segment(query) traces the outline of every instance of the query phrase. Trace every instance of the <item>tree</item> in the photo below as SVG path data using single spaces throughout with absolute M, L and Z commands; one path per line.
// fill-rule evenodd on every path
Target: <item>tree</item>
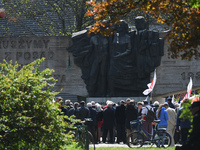
M 16 25 L 19 25 L 24 28 L 23 33 L 26 29 L 31 35 L 44 35 L 49 36 L 53 35 L 60 36 L 71 34 L 76 31 L 79 31 L 86 27 L 86 26 L 91 25 L 92 21 L 91 17 L 84 17 L 84 13 L 85 14 L 89 6 L 86 6 L 86 0 L 36 0 L 38 1 L 32 0 L 2 0 L 2 5 L 6 12 L 6 17 L 10 22 L 1 27 L 5 28 L 6 32 L 5 36 L 14 34 L 11 28 Z M 10 25 L 12 22 L 12 26 Z
M 0 63 L 0 119 L 0 149 L 60 149 L 65 144 L 73 142 L 72 138 L 68 134 L 64 134 L 65 128 L 69 126 L 64 120 L 64 116 L 57 114 L 61 114 L 61 110 L 57 108 L 59 108 L 57 103 L 53 103 L 52 101 L 56 94 L 59 93 L 52 91 L 56 81 L 50 74 L 54 71 L 48 68 L 40 72 L 40 66 L 44 60 L 44 58 L 35 61 L 27 65 L 23 66 L 23 68 L 19 69 L 19 65 L 16 63 L 12 66 L 12 61 L 9 63 Z
M 93 7 L 92 9 L 87 11 L 86 16 L 94 16 L 95 21 L 95 25 L 91 28 L 90 32 L 99 32 L 101 26 L 108 28 L 101 33 L 107 35 L 113 33 L 113 29 L 110 25 L 118 23 L 121 18 L 125 15 L 129 14 L 133 10 L 138 9 L 142 12 L 149 13 L 159 22 L 167 25 L 170 29 L 166 37 L 170 43 L 169 52 L 169 57 L 174 58 L 190 59 L 194 56 L 200 57 L 198 46 L 200 42 L 200 28 L 199 30 L 200 22 L 199 0 L 188 0 L 182 1 L 168 0 L 162 1 L 164 0 L 150 0 L 152 1 L 146 0 L 141 1 L 139 0 L 109 0 L 99 3 L 95 3 L 95 1 L 89 2 Z
M 200 1 L 198 0 L 190 0 L 190 5 L 195 8 L 199 8 L 200 6 Z

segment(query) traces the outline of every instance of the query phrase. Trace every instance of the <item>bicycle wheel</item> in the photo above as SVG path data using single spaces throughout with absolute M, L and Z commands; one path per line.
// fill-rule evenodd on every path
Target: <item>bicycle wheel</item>
M 171 137 L 169 133 L 165 131 L 160 131 L 159 133 L 158 131 L 159 139 L 156 140 L 156 143 L 157 147 L 162 147 L 166 148 L 170 146 L 171 144 Z
M 95 142 L 93 136 L 90 131 L 87 131 L 87 132 L 89 139 L 89 144 L 95 144 Z
M 89 132 L 88 130 L 84 132 L 85 139 L 84 140 L 83 144 L 86 149 L 89 149 L 89 145 L 92 144 L 95 150 L 95 142 L 93 136 L 90 131 Z
M 132 148 L 135 147 L 133 148 L 138 147 L 142 147 L 144 142 L 144 137 L 141 133 L 136 131 L 137 132 L 134 132 L 130 133 L 127 137 L 127 145 L 131 148 Z

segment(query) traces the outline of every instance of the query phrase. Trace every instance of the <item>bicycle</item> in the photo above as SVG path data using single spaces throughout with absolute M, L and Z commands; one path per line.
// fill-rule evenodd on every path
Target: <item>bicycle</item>
M 132 121 L 130 122 L 132 129 L 136 129 L 136 131 L 130 133 L 127 137 L 127 144 L 130 148 L 137 147 L 142 147 L 144 144 L 145 140 L 144 140 L 146 136 L 147 140 L 146 140 L 149 144 L 150 142 L 152 147 L 154 144 L 158 147 L 164 143 L 164 144 L 162 147 L 168 148 L 171 144 L 171 137 L 169 133 L 167 132 L 165 128 L 159 129 L 157 129 L 157 125 L 160 121 L 161 120 L 156 120 L 152 121 L 157 124 L 156 125 L 155 129 L 154 129 L 152 134 L 148 133 L 144 128 L 142 125 L 142 122 L 145 120 L 140 119 L 142 120 L 138 120 Z
M 85 125 L 85 122 L 89 120 L 87 120 L 79 122 L 82 124 L 74 125 L 74 128 L 73 129 L 69 129 L 74 136 L 74 138 L 78 143 L 79 141 L 79 144 L 83 146 L 83 148 L 87 149 L 88 150 L 89 150 L 89 144 L 93 144 L 94 148 L 94 150 L 95 150 L 95 142 L 93 136 L 89 130 L 88 132 L 87 125 Z

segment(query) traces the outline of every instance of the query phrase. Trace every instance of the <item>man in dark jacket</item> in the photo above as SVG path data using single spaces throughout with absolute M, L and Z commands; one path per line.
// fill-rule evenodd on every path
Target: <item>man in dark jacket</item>
M 122 100 L 120 101 L 120 105 L 116 107 L 115 115 L 116 119 L 117 127 L 117 143 L 120 143 L 122 140 L 125 145 L 126 142 L 126 138 L 125 125 L 125 121 L 126 117 L 125 112 L 126 107 L 124 106 L 125 102 L 126 101 Z
M 114 116 L 115 118 L 114 112 L 112 108 L 112 102 L 110 102 L 107 104 L 107 108 L 104 110 L 103 115 L 104 122 L 103 123 L 103 131 L 102 140 L 104 144 L 106 141 L 108 131 L 109 131 L 110 139 L 111 140 L 107 142 L 112 143 L 114 143 L 113 138 L 113 132 L 114 120 Z
M 65 99 L 65 103 L 66 107 L 65 107 L 68 111 L 72 108 L 73 108 L 71 100 L 67 99 L 66 101 Z
M 175 107 L 173 103 L 172 102 L 172 98 L 170 96 L 167 98 L 167 102 L 169 106 L 169 107 L 175 109 Z
M 197 102 L 193 102 L 190 108 L 191 111 L 193 116 L 193 124 L 192 122 L 193 127 L 192 131 L 190 135 L 189 140 L 186 144 L 181 146 L 182 147 L 177 146 L 176 149 L 177 150 L 188 150 L 190 149 L 195 150 L 199 150 L 200 146 L 200 103 L 199 101 Z
M 126 123 L 127 135 L 128 137 L 128 135 L 132 130 L 130 125 L 130 121 L 137 120 L 138 112 L 136 107 L 135 106 L 135 102 L 136 101 L 132 100 L 130 101 L 130 105 L 127 106 L 125 111 L 126 117 Z
M 178 132 L 180 132 L 181 142 L 182 145 L 186 144 L 187 140 L 188 142 L 188 137 L 189 131 L 191 127 L 191 123 L 189 119 L 187 119 L 179 118 L 183 111 L 183 109 L 186 109 L 183 107 L 181 107 L 178 112 L 176 120 L 176 132 L 180 133 Z
M 81 119 L 83 121 L 86 119 L 84 118 L 89 118 L 90 114 L 89 109 L 85 107 L 85 103 L 86 102 L 82 101 L 80 103 L 80 108 L 78 108 L 77 119 Z
M 60 107 L 61 111 L 64 115 L 68 115 L 68 110 L 62 105 L 63 103 L 63 98 L 61 97 L 56 97 L 55 100 L 55 102 L 60 104 L 59 109 Z
M 95 144 L 97 141 L 97 137 L 96 133 L 97 133 L 96 129 L 97 123 L 97 112 L 93 107 L 92 109 L 92 104 L 91 103 L 87 103 L 87 106 L 90 112 L 90 117 L 88 118 L 91 118 L 91 121 L 88 121 L 86 124 L 88 125 L 88 129 L 91 133 L 93 136 Z
M 69 116 L 72 116 L 73 115 L 77 117 L 79 104 L 80 103 L 76 102 L 74 103 L 74 107 L 70 108 L 69 111 Z

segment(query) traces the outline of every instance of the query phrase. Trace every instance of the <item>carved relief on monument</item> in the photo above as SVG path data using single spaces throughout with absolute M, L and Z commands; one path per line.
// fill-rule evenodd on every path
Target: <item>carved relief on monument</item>
M 69 47 L 71 40 L 71 36 L 67 36 L 63 37 L 8 37 L 0 37 L 0 62 L 2 63 L 4 59 L 9 62 L 11 59 L 13 63 L 16 61 L 21 65 L 19 69 L 25 65 L 32 62 L 37 59 L 45 57 L 45 61 L 41 64 L 41 69 L 50 68 L 56 70 L 52 75 L 57 81 L 54 90 L 59 91 L 62 89 L 62 93 L 67 93 L 77 95 L 88 95 L 85 89 L 85 85 L 80 76 L 80 69 L 74 65 L 73 60 L 73 56 L 66 51 L 66 47 Z
M 16 49 L 23 49 L 38 48 L 36 49 L 41 48 L 48 48 L 48 45 L 50 41 L 48 40 L 27 40 L 21 39 L 17 40 L 13 39 L 14 40 L 3 39 L 5 40 L 0 41 L 0 49 L 11 49 L 9 48 Z

